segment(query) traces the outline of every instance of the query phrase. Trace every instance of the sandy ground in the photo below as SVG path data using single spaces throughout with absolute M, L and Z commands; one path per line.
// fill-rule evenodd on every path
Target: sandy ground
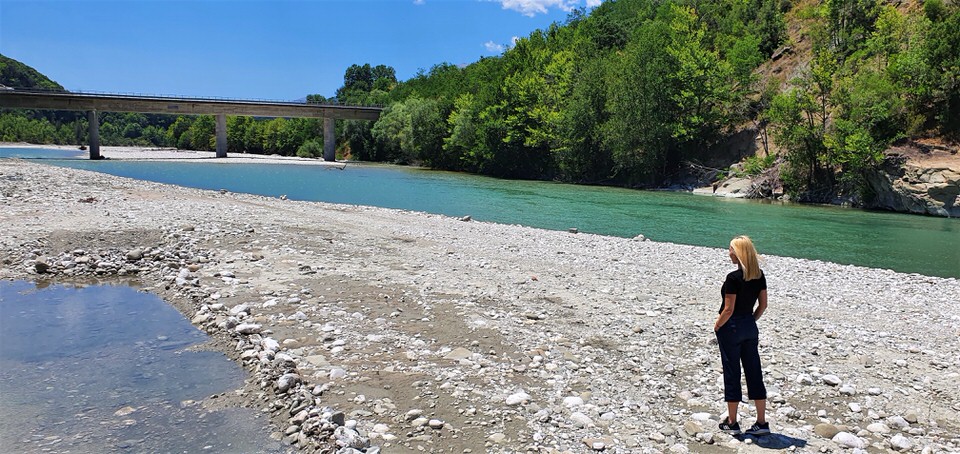
M 725 408 L 721 400 L 720 363 L 713 332 L 722 278 L 731 268 L 725 250 L 477 222 L 414 212 L 297 201 L 176 187 L 17 160 L 1 160 L 0 165 L 0 279 L 67 280 L 90 276 L 107 281 L 134 276 L 214 337 L 213 345 L 241 363 L 251 374 L 245 387 L 204 402 L 206 406 L 252 406 L 270 414 L 276 426 L 274 437 L 307 452 L 334 452 L 347 446 L 369 452 L 766 452 L 716 430 Z M 771 289 L 771 306 L 760 325 L 771 429 L 807 443 L 799 452 L 960 452 L 960 281 L 768 255 L 762 263 Z M 753 410 L 741 407 L 744 426 L 752 423 Z

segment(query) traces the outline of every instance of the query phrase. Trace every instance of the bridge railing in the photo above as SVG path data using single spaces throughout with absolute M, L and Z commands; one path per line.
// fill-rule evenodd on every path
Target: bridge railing
M 206 96 L 201 97 L 164 94 L 154 94 L 131 92 L 113 92 L 90 90 L 73 90 L 50 89 L 31 87 L 9 87 L 0 85 L 0 96 L 3 90 L 10 90 L 18 92 L 53 94 L 59 94 L 101 96 L 129 97 L 151 99 L 164 99 L 184 101 L 208 101 L 225 102 L 304 105 L 359 107 L 381 108 L 385 106 L 378 104 L 342 103 L 337 100 L 324 102 L 319 102 L 292 100 L 283 100 L 256 98 L 237 98 Z

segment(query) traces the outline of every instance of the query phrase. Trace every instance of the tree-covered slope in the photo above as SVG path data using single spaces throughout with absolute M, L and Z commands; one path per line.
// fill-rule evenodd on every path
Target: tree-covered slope
M 55 90 L 64 90 L 61 85 L 51 80 L 31 67 L 20 62 L 0 54 L 0 85 L 15 88 L 31 88 Z
M 350 100 L 387 99 L 392 103 L 375 126 L 353 125 L 346 132 L 352 155 L 367 159 L 422 163 L 429 166 L 502 176 L 638 186 L 675 182 L 691 166 L 727 152 L 731 137 L 749 128 L 766 139 L 770 155 L 755 158 L 746 166 L 753 172 L 780 161 L 785 189 L 800 199 L 821 200 L 845 193 L 863 193 L 865 176 L 880 165 L 886 148 L 900 139 L 935 136 L 950 139 L 960 134 L 960 7 L 945 0 L 888 3 L 876 0 L 608 0 L 590 12 L 576 11 L 563 23 L 530 33 L 503 54 L 462 67 L 441 63 L 390 90 L 343 92 Z

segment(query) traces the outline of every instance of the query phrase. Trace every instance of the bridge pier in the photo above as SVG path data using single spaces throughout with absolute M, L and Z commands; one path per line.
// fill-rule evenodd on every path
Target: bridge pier
M 324 161 L 336 161 L 335 142 L 335 118 L 325 117 L 323 119 L 323 157 Z
M 88 113 L 88 128 L 89 150 L 89 156 L 91 160 L 97 160 L 102 159 L 100 153 L 99 122 L 98 115 L 96 110 L 90 110 Z
M 216 114 L 216 157 L 221 158 L 227 157 L 228 144 L 227 141 L 227 137 L 226 114 Z

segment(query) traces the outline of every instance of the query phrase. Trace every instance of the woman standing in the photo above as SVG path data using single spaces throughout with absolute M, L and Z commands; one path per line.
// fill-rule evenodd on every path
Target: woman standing
M 741 362 L 745 374 L 749 399 L 756 401 L 757 422 L 745 433 L 755 435 L 770 433 L 769 426 L 765 419 L 766 390 L 763 382 L 760 357 L 758 350 L 759 334 L 756 322 L 767 308 L 767 288 L 765 276 L 759 267 L 756 250 L 748 236 L 738 236 L 730 242 L 729 255 L 732 262 L 738 265 L 738 269 L 728 274 L 722 287 L 723 302 L 714 329 L 718 339 L 723 369 L 724 396 L 728 409 L 728 419 L 720 424 L 720 430 L 736 435 L 741 433 L 738 421 L 738 405 L 742 399 L 741 380 Z

